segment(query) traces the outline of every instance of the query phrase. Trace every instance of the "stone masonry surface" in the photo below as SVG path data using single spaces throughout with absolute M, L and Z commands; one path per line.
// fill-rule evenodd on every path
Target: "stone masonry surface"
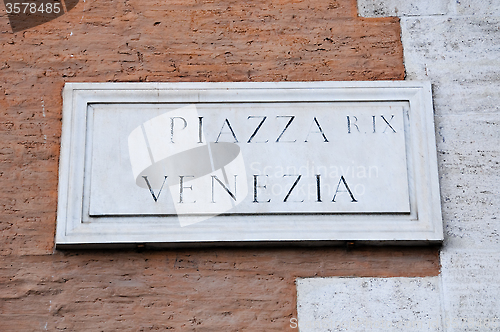
M 420 277 L 437 275 L 439 270 L 438 250 L 434 248 L 369 248 L 351 249 L 330 247 L 318 248 L 239 248 L 183 249 L 156 251 L 54 251 L 54 242 L 62 101 L 61 92 L 65 82 L 160 81 L 164 82 L 205 81 L 399 80 L 404 78 L 403 56 L 399 18 L 359 18 L 355 0 L 307 1 L 254 1 L 250 2 L 218 1 L 105 1 L 81 0 L 74 9 L 55 20 L 21 32 L 12 33 L 4 7 L 0 6 L 0 197 L 2 210 L 0 221 L 2 240 L 0 244 L 0 330 L 35 331 L 106 331 L 189 330 L 198 331 L 282 331 L 289 328 L 289 319 L 296 315 L 295 278 L 319 276 Z

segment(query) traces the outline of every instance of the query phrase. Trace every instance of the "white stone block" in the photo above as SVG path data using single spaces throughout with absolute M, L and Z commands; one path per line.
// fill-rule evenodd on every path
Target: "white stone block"
M 458 15 L 472 15 L 484 17 L 489 16 L 500 16 L 500 2 L 497 0 L 460 0 L 456 2 L 456 10 Z
M 454 18 L 433 17 L 401 18 L 405 65 L 408 80 L 427 79 L 433 83 L 433 92 L 435 109 L 437 114 L 479 112 L 498 112 L 500 108 L 500 49 L 500 18 L 490 18 L 460 17 Z
M 297 280 L 298 329 L 302 332 L 342 331 L 351 332 L 403 332 L 443 331 L 443 320 L 440 296 L 440 282 L 439 277 L 405 278 L 336 278 L 310 278 Z
M 427 15 L 445 15 L 448 11 L 448 0 L 426 0 L 418 1 L 396 0 L 358 0 L 358 10 L 359 16 L 366 17 L 412 16 Z
M 446 313 L 444 320 L 446 331 L 500 331 L 500 263 L 498 257 L 500 250 L 500 235 L 498 219 L 500 215 L 500 59 L 500 17 L 486 17 L 481 15 L 498 15 L 499 1 L 469 1 L 459 0 L 454 5 L 455 14 L 472 16 L 444 18 L 435 17 L 402 18 L 402 39 L 408 79 L 430 79 L 433 84 L 434 104 L 436 116 L 436 133 L 440 174 L 441 196 L 445 229 L 445 243 L 441 252 L 443 305 Z
M 447 332 L 500 331 L 500 259 L 499 254 L 500 246 L 496 245 L 481 249 L 446 249 L 441 253 L 442 275 L 444 300 L 443 304 L 446 312 Z
M 461 248 L 489 247 L 494 246 L 500 249 L 500 226 L 498 222 L 500 211 L 500 113 L 483 114 L 475 114 L 445 115 L 436 117 L 436 131 L 443 214 L 446 235 L 446 247 Z

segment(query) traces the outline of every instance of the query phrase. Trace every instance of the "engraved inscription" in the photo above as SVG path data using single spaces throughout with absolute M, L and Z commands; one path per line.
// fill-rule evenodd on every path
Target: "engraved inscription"
M 126 193 L 129 204 L 120 212 L 134 214 L 155 214 L 198 215 L 224 213 L 240 214 L 259 213 L 267 214 L 310 213 L 410 213 L 405 137 L 404 105 L 396 106 L 392 105 L 346 106 L 333 103 L 259 103 L 255 104 L 231 104 L 223 105 L 199 104 L 181 108 L 164 105 L 156 108 L 142 109 L 139 117 L 125 126 L 123 137 L 110 144 L 96 147 L 97 153 L 93 167 L 97 167 L 101 161 L 98 155 L 114 155 L 118 145 L 121 154 L 129 156 L 131 168 L 127 176 L 132 180 L 130 184 L 115 188 L 115 192 Z M 102 194 L 91 196 L 90 211 L 92 215 L 113 213 L 113 196 L 106 193 L 114 173 L 101 176 L 97 171 L 91 181 L 91 189 Z M 111 105 L 105 110 L 96 109 L 94 123 L 110 114 Z M 382 194 L 389 198 L 381 204 L 378 198 Z M 100 185 L 105 181 L 108 186 Z

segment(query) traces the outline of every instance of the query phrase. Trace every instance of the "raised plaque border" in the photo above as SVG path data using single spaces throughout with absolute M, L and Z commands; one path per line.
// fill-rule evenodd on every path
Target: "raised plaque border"
M 408 81 L 375 81 L 371 82 L 296 82 L 208 83 L 66 83 L 63 92 L 63 111 L 59 176 L 56 244 L 57 248 L 81 247 L 134 246 L 141 243 L 150 246 L 184 246 L 224 244 L 289 243 L 311 244 L 340 243 L 347 241 L 399 244 L 420 244 L 441 243 L 443 235 L 431 87 L 430 82 Z M 191 104 L 213 102 L 295 102 L 407 102 L 409 106 L 409 120 L 405 137 L 407 141 L 411 214 L 387 214 L 287 215 L 217 216 L 207 222 L 182 228 L 170 226 L 159 217 L 99 217 L 99 222 L 93 222 L 84 206 L 85 181 L 91 147 L 87 145 L 87 110 L 92 103 L 182 103 Z

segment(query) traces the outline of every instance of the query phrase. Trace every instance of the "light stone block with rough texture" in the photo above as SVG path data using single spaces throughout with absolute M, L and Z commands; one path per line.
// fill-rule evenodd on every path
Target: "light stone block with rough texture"
M 448 113 L 465 113 L 472 112 L 476 113 L 495 112 L 500 110 L 500 47 L 500 18 L 482 18 L 472 17 L 462 18 L 426 17 L 428 18 L 402 18 L 401 22 L 405 64 L 408 80 L 417 80 L 430 79 L 433 84 L 433 94 L 436 114 L 440 115 Z
M 447 0 L 428 0 L 418 1 L 396 0 L 358 0 L 358 11 L 360 16 L 365 17 L 413 16 L 418 15 L 443 15 L 447 13 L 449 1 Z
M 461 0 L 457 1 L 453 1 L 456 3 L 456 10 L 457 14 L 462 15 L 472 15 L 485 17 L 488 16 L 500 16 L 500 2 L 497 0 Z
M 423 277 L 421 278 L 310 278 L 297 280 L 298 322 L 298 327 L 301 332 L 322 332 L 333 331 L 362 332 L 366 331 L 375 332 L 434 332 L 443 331 L 443 323 L 441 315 L 440 282 L 439 277 Z
M 499 273 L 500 261 L 498 244 L 483 248 L 446 249 L 441 254 L 443 293 L 443 304 L 445 311 L 445 318 L 448 323 L 447 332 L 500 331 L 500 313 L 499 308 L 500 280 Z M 479 236 L 470 233 L 467 235 L 477 237 L 479 243 L 483 241 Z
M 462 323 L 450 325 L 447 331 L 451 332 L 472 331 L 496 331 L 500 329 L 499 301 L 500 289 L 500 263 L 498 256 L 500 249 L 500 229 L 499 225 L 500 207 L 500 113 L 475 114 L 445 115 L 436 117 L 439 168 L 442 197 L 443 217 L 445 224 L 445 242 L 441 255 L 443 286 L 443 304 L 449 321 Z
M 407 74 L 410 79 L 430 79 L 433 84 L 441 194 L 446 237 L 441 256 L 443 287 L 443 303 L 448 321 L 461 323 L 450 324 L 447 331 L 497 331 L 500 327 L 499 306 L 500 263 L 497 256 L 500 251 L 500 235 L 498 221 L 500 214 L 500 57 L 500 17 L 483 18 L 473 17 L 440 18 L 402 18 L 402 33 Z
M 443 212 L 446 228 L 445 251 L 450 248 L 472 248 L 483 247 L 500 248 L 500 241 L 498 219 L 500 215 L 500 146 L 500 114 L 496 113 L 480 114 L 470 114 L 436 116 L 436 124 L 439 167 Z

